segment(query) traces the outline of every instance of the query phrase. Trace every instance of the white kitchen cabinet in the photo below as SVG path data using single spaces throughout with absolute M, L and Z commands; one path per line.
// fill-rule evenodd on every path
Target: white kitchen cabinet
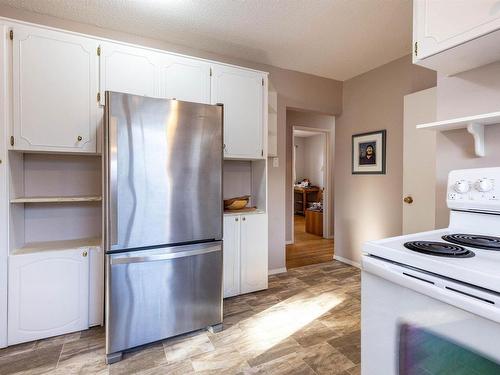
M 163 54 L 160 60 L 160 96 L 166 98 L 199 103 L 210 103 L 210 64 L 200 60 L 187 58 L 180 56 L 167 54 Z
M 104 313 L 104 287 L 105 283 L 104 278 L 104 256 L 102 248 L 98 246 L 89 248 L 89 318 L 88 325 L 89 327 L 103 325 Z
M 454 74 L 500 60 L 500 50 L 497 46 L 500 42 L 500 2 L 496 0 L 469 1 L 465 0 L 458 1 L 438 0 L 415 0 L 413 18 L 413 53 L 414 63 L 425 66 L 446 74 Z
M 15 24 L 11 29 L 12 46 L 13 96 L 13 125 L 11 142 L 11 148 L 21 150 L 69 152 L 96 152 L 96 127 L 98 122 L 97 113 L 98 106 L 96 101 L 98 69 L 97 49 L 98 43 L 92 39 L 46 29 Z
M 247 293 L 267 288 L 268 276 L 268 253 L 267 220 L 267 215 L 243 215 L 241 218 L 241 238 L 240 243 L 241 253 L 240 257 L 241 269 L 241 293 Z
M 8 344 L 10 345 L 81 330 L 88 328 L 89 318 L 89 263 L 88 250 L 82 249 L 69 249 L 71 250 L 45 251 L 9 256 L 9 263 Z
M 213 104 L 218 103 L 224 104 L 224 157 L 236 159 L 264 159 L 264 108 L 267 114 L 267 103 L 264 103 L 264 90 L 267 90 L 267 76 L 263 73 L 222 65 L 212 65 L 212 74 L 211 97 Z
M 159 97 L 159 58 L 160 54 L 147 49 L 124 45 L 117 43 L 104 42 L 100 44 L 100 77 L 99 81 L 100 89 L 100 101 L 103 106 L 105 104 L 104 91 L 112 91 L 138 95 L 152 97 Z
M 261 214 L 224 215 L 224 298 L 240 294 L 252 292 L 267 288 L 268 278 L 268 246 L 267 223 L 267 215 L 263 213 Z
M 234 296 L 240 294 L 240 217 L 236 215 L 234 216 L 224 216 L 223 225 L 224 230 L 223 261 L 223 282 L 224 298 Z

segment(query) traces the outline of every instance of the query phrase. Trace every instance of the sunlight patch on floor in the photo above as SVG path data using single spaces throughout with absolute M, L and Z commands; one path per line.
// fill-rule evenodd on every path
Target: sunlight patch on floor
M 254 351 L 265 352 L 315 320 L 336 306 L 344 301 L 344 297 L 332 292 L 326 292 L 317 296 L 312 296 L 306 293 L 297 295 L 275 305 L 247 320 L 245 324 L 248 328 L 248 335 Z

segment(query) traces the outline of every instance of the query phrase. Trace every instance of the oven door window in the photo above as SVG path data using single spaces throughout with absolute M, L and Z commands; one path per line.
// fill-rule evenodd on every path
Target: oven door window
M 458 375 L 462 374 L 473 375 L 496 375 L 500 374 L 500 364 L 464 346 L 444 337 L 416 325 L 402 323 L 399 328 L 399 375 Z

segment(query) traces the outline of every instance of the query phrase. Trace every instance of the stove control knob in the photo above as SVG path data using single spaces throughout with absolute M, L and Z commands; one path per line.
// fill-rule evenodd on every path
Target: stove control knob
M 454 189 L 456 192 L 461 194 L 466 193 L 470 190 L 470 186 L 468 182 L 466 181 L 460 180 L 462 181 L 457 181 L 454 186 Z
M 488 179 L 484 179 L 484 178 L 477 181 L 476 186 L 477 190 L 481 192 L 487 192 L 491 190 L 492 190 L 493 186 L 492 182 Z

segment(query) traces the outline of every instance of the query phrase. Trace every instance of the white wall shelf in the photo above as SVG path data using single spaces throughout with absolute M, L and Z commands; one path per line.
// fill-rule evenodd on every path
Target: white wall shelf
M 101 196 L 69 196 L 65 197 L 59 196 L 61 197 L 23 197 L 11 199 L 9 203 L 55 203 L 76 202 L 95 202 L 103 200 Z
M 488 125 L 500 124 L 500 112 L 489 113 L 464 117 L 446 120 L 421 124 L 417 125 L 417 129 L 424 129 L 438 131 L 445 131 L 459 129 L 466 129 L 472 135 L 474 140 L 475 154 L 480 157 L 485 156 L 484 127 Z
M 88 247 L 93 247 L 101 245 L 101 238 L 85 238 L 83 239 L 52 241 L 37 242 L 27 243 L 23 246 L 13 251 L 11 255 L 20 255 L 46 251 L 56 251 L 72 249 Z

